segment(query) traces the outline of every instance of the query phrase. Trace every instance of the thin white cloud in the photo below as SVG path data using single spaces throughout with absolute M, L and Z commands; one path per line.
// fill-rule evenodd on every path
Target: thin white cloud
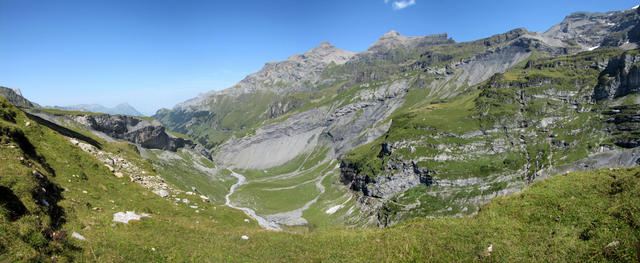
M 392 5 L 393 9 L 398 10 L 404 9 L 405 8 L 416 4 L 416 0 L 401 0 L 399 1 L 393 1 Z M 385 0 L 385 4 L 386 3 L 390 0 Z
M 388 4 L 389 0 L 384 0 L 384 3 L 387 4 Z

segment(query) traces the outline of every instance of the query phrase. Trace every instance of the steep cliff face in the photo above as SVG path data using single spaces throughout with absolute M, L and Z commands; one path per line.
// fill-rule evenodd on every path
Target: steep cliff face
M 609 59 L 606 63 L 606 69 L 600 73 L 598 84 L 594 91 L 594 98 L 597 100 L 608 99 L 612 99 L 640 92 L 640 55 L 623 54 L 622 56 Z
M 350 162 L 342 161 L 340 165 L 340 182 L 349 185 L 350 190 L 362 192 L 366 196 L 377 198 L 389 198 L 398 193 L 406 191 L 419 185 L 430 186 L 438 183 L 433 178 L 434 172 L 418 166 L 413 162 L 410 165 L 402 162 L 389 162 L 384 169 L 388 171 L 395 171 L 386 175 L 379 176 L 363 173 L 362 168 L 358 165 Z

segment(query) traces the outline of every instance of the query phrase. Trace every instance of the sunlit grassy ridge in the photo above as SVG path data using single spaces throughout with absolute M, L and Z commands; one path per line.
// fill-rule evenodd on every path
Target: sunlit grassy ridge
M 509 262 L 536 261 L 571 262 L 636 261 L 640 252 L 640 168 L 609 169 L 567 174 L 537 182 L 521 193 L 496 199 L 482 208 L 477 216 L 466 218 L 417 219 L 386 229 L 347 230 L 340 228 L 320 228 L 308 233 L 273 232 L 261 230 L 253 223 L 244 223 L 244 214 L 218 205 L 198 202 L 199 214 L 184 204 L 176 204 L 153 194 L 134 183 L 114 177 L 101 163 L 69 143 L 67 139 L 46 128 L 29 121 L 20 111 L 2 100 L 2 147 L 0 151 L 0 185 L 3 190 L 0 218 L 0 261 L 47 261 L 154 262 L 236 262 L 259 261 L 266 262 L 299 261 L 358 262 L 492 261 Z M 129 160 L 150 171 L 150 164 L 138 156 L 134 149 L 126 144 L 105 144 L 103 150 L 118 152 Z M 112 222 L 113 213 L 127 210 L 150 213 L 151 217 L 126 225 Z M 51 184 L 45 193 L 38 192 L 39 184 L 32 170 L 38 170 Z M 41 198 L 48 200 L 50 206 L 59 206 L 64 213 L 59 217 L 40 202 Z M 87 241 L 70 238 L 70 232 L 79 232 Z M 22 135 L 33 147 L 33 152 L 24 147 Z M 65 218 L 59 226 L 52 225 L 52 218 Z M 57 240 L 53 233 L 62 230 L 68 233 Z M 248 235 L 248 240 L 240 239 L 241 235 Z

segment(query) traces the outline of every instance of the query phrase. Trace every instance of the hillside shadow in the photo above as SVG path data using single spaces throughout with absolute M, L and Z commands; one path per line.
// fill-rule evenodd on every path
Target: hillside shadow
M 14 192 L 9 188 L 4 186 L 0 186 L 0 206 L 5 207 L 8 211 L 9 220 L 14 221 L 18 219 L 28 212 L 27 208 L 24 205 L 18 196 L 16 196 Z
M 79 133 L 67 128 L 61 126 L 54 123 L 32 114 L 24 112 L 27 116 L 27 117 L 41 125 L 45 126 L 55 131 L 64 136 L 80 140 L 85 142 L 99 149 L 103 149 L 101 143 L 89 137 Z

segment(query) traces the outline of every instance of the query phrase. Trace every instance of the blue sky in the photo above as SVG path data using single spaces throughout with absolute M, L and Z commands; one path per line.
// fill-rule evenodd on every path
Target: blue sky
M 363 51 L 385 32 L 393 29 L 410 36 L 445 33 L 459 42 L 478 39 L 519 27 L 524 27 L 532 31 L 544 31 L 574 11 L 605 11 L 632 8 L 638 1 L 627 0 L 535 1 L 373 0 L 326 0 L 322 1 L 292 0 L 253 1 L 103 0 L 0 0 L 0 85 L 19 88 L 28 99 L 44 105 L 65 105 L 85 103 L 98 103 L 109 107 L 126 101 L 147 115 L 163 107 L 171 108 L 175 104 L 207 91 L 224 89 L 236 83 L 246 75 L 260 69 L 266 62 L 283 60 L 294 54 L 302 53 L 326 41 L 340 48 L 355 51 Z

